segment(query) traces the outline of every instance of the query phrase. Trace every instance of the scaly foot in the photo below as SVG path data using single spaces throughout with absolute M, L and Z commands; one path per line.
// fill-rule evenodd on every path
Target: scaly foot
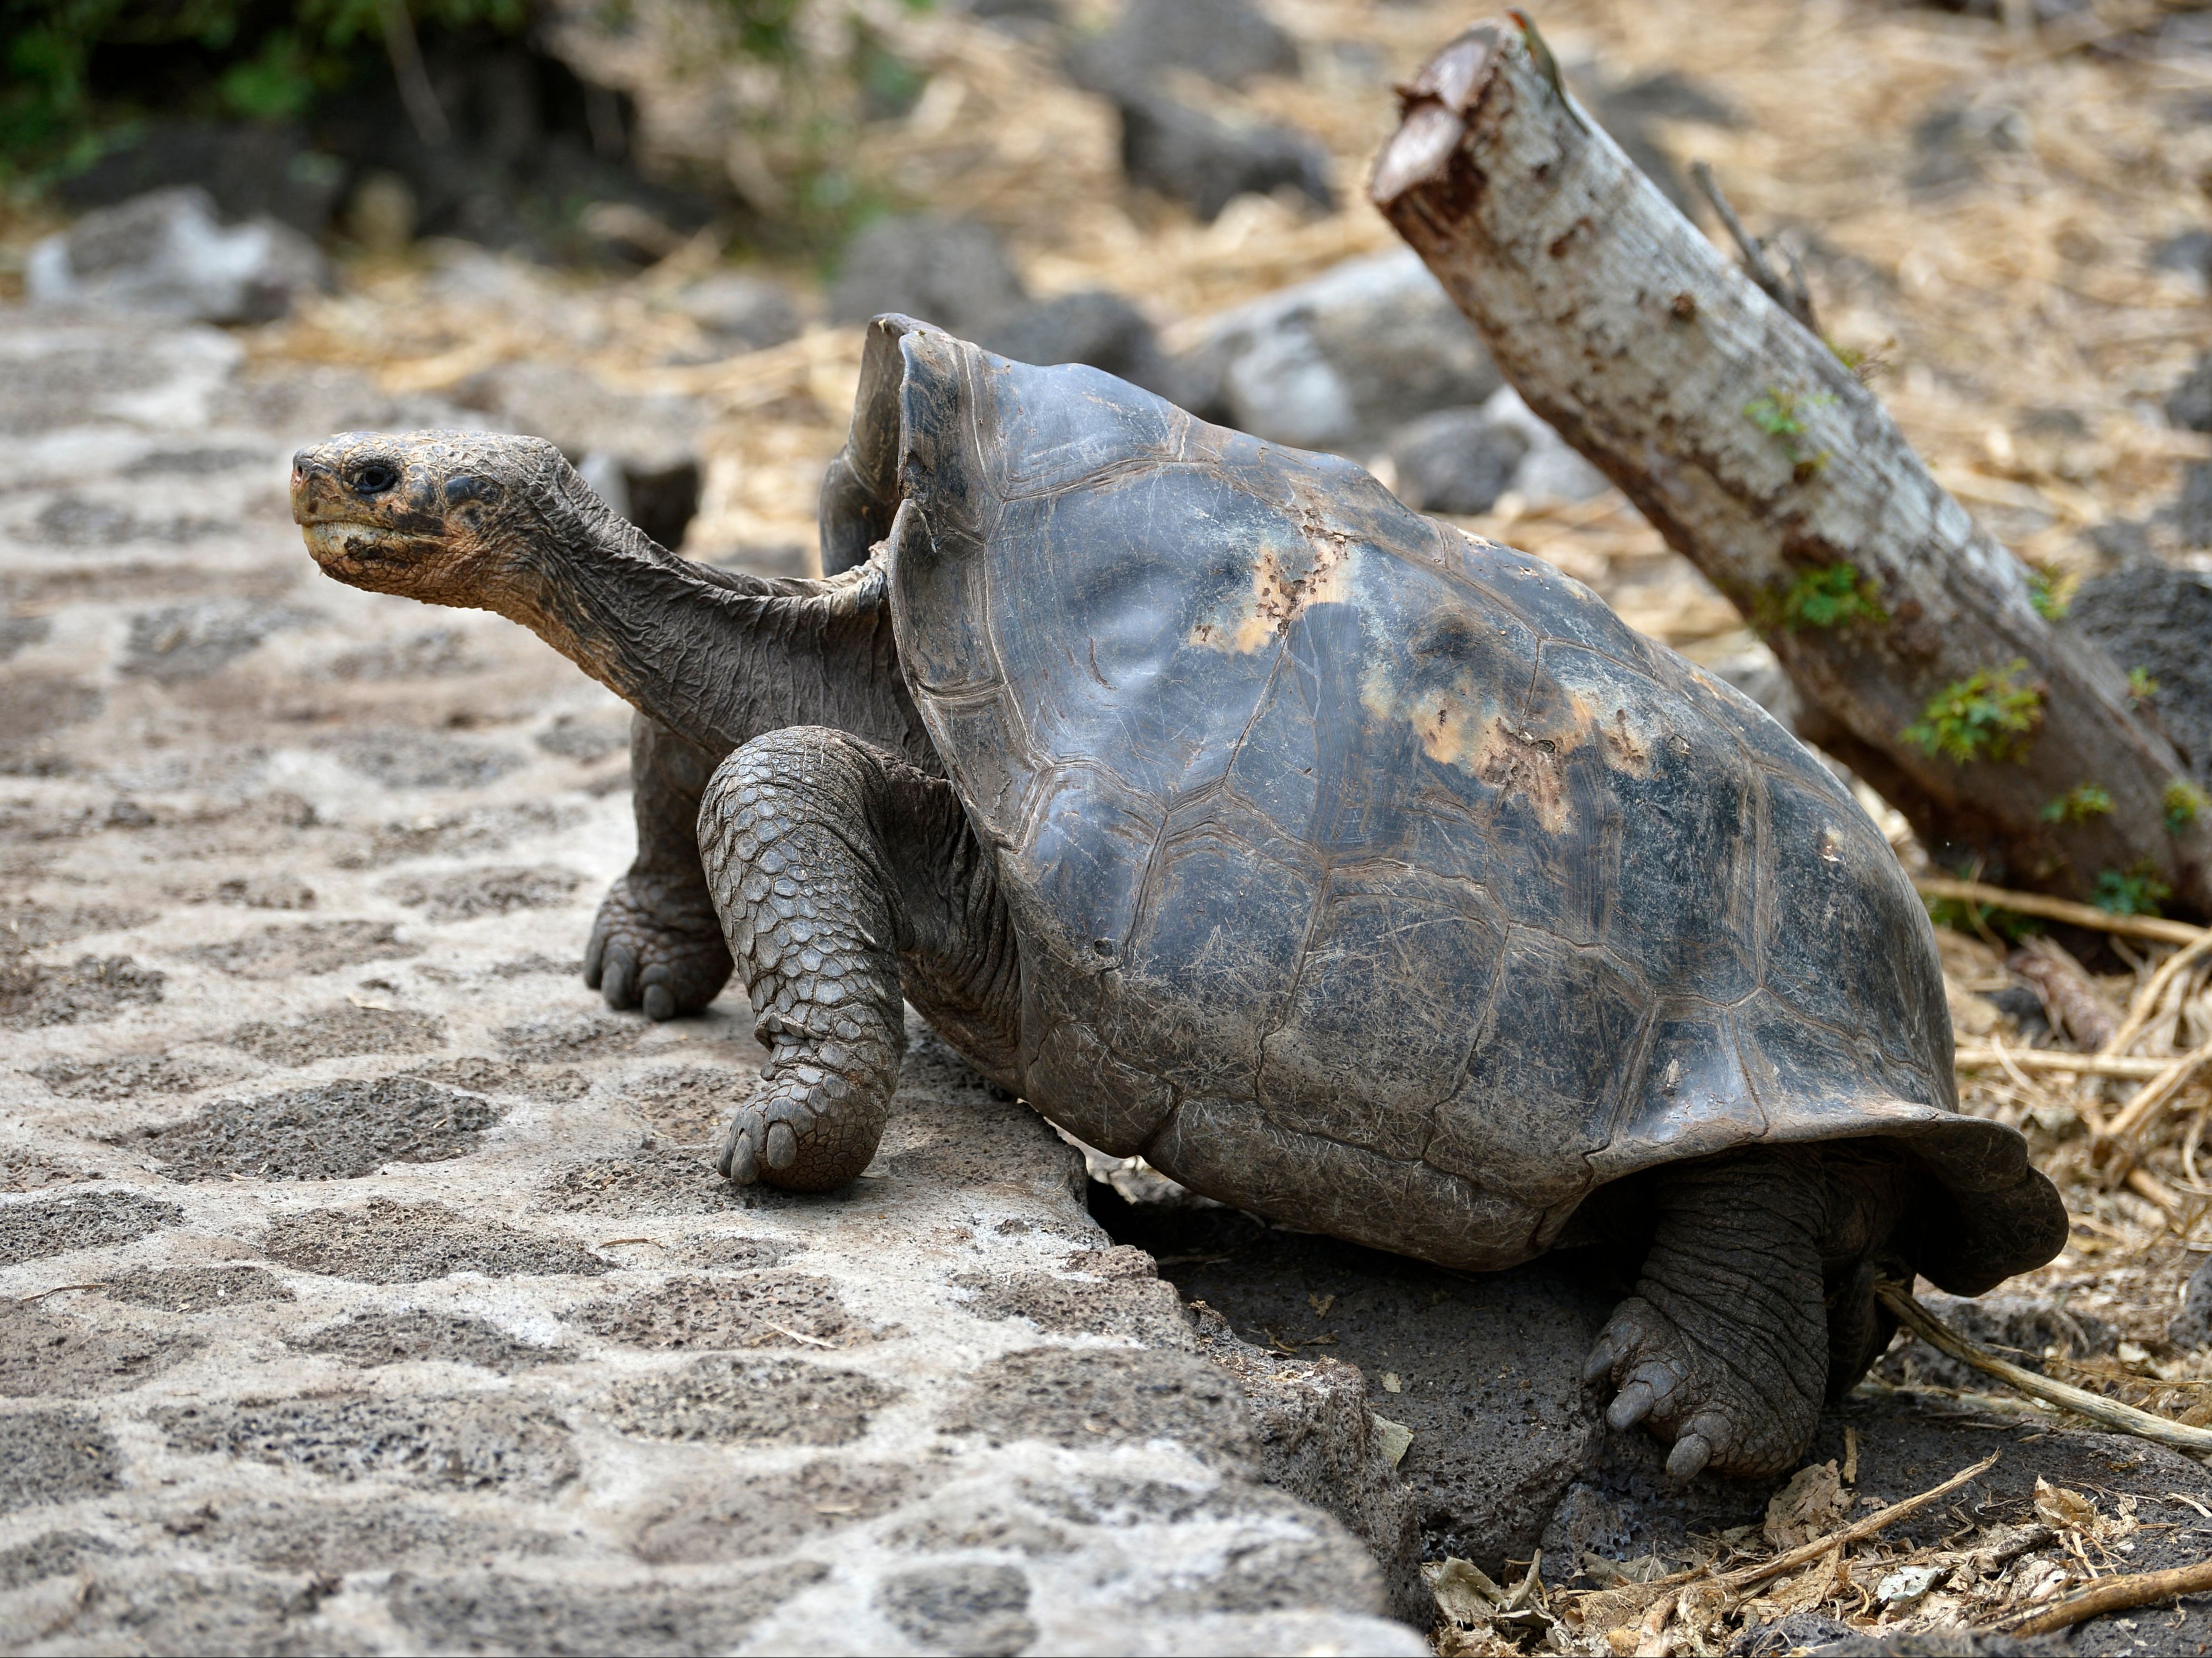
M 1668 1170 L 1656 1188 L 1657 1226 L 1634 1294 L 1618 1304 L 1585 1364 L 1585 1381 L 1611 1380 L 1617 1388 L 1607 1420 L 1618 1431 L 1642 1424 L 1671 1444 L 1667 1472 L 1685 1481 L 1706 1470 L 1736 1477 L 1770 1477 L 1789 1472 L 1810 1442 L 1824 1394 L 1830 1347 L 1820 1243 L 1832 1231 L 1832 1189 L 1818 1156 L 1764 1150 Z
M 640 1008 L 657 1022 L 698 1011 L 711 1003 L 730 977 L 732 963 L 719 920 L 709 905 L 686 903 L 672 896 L 662 884 L 641 878 L 635 869 L 611 886 L 598 912 L 585 957 L 585 981 L 617 1010 Z

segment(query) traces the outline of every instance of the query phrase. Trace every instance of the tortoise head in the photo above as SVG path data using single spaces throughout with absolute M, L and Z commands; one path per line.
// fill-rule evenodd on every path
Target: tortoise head
M 353 586 L 443 604 L 498 609 L 530 562 L 533 544 L 543 541 L 547 502 L 585 489 L 553 445 L 529 437 L 455 430 L 428 430 L 401 434 L 347 432 L 295 452 L 290 478 L 291 508 L 311 553 L 325 574 Z

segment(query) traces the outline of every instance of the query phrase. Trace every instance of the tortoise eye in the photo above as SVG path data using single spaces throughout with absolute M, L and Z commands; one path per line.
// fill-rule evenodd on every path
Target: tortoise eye
M 389 491 L 398 482 L 396 468 L 383 461 L 369 461 L 356 469 L 351 478 L 352 488 L 362 495 L 374 495 Z

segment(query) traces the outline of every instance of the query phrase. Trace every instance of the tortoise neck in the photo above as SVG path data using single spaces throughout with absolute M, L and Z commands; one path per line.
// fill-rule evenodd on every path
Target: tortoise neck
M 869 564 L 830 580 L 765 578 L 696 565 L 667 552 L 611 511 L 570 474 L 539 502 L 538 532 L 526 537 L 515 578 L 491 608 L 526 627 L 635 708 L 720 757 L 763 732 L 800 725 L 843 730 L 935 770 L 931 749 L 900 674 L 881 566 Z

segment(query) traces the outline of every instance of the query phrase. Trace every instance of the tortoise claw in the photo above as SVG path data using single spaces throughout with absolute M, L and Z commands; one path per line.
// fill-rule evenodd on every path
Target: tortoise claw
M 1703 1471 L 1712 1457 L 1712 1448 L 1701 1434 L 1692 1431 L 1685 1434 L 1676 1441 L 1669 1455 L 1666 1467 L 1668 1476 L 1678 1482 L 1686 1482 Z
M 1642 1420 L 1651 1410 L 1658 1397 L 1655 1389 L 1646 1382 L 1636 1378 L 1621 1388 L 1606 1413 L 1608 1424 L 1616 1431 L 1626 1430 Z

